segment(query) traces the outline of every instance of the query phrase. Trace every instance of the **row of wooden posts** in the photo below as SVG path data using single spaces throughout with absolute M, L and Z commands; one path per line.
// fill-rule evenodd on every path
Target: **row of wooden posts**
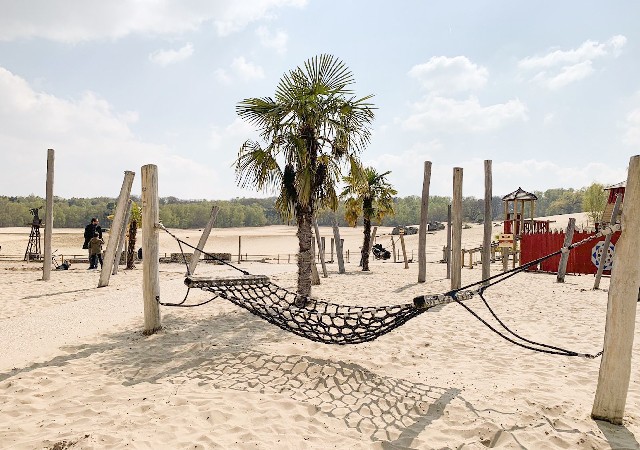
M 640 248 L 635 240 L 640 233 L 640 154 L 630 158 L 622 217 L 623 233 L 617 242 L 609 290 L 603 353 L 594 403 L 591 415 L 595 419 L 605 420 L 617 424 L 622 423 L 629 385 L 638 293 L 640 286 Z M 157 166 L 149 164 L 141 167 L 142 194 L 143 270 L 144 334 L 152 334 L 161 328 L 159 302 L 160 292 L 158 262 L 159 258 L 159 206 Z M 109 238 L 98 287 L 108 286 L 110 274 L 117 272 L 116 255 L 122 250 L 126 216 L 130 210 L 130 196 L 134 173 L 126 171 L 118 202 L 111 232 L 117 239 Z M 456 166 L 453 170 L 453 190 L 450 226 L 447 239 L 451 253 L 451 267 L 446 266 L 451 276 L 451 289 L 458 289 L 461 285 L 462 251 L 461 244 L 462 216 L 462 189 L 463 169 Z M 52 257 L 51 245 L 53 226 L 54 168 L 55 154 L 53 149 L 48 149 L 47 157 L 46 200 L 43 272 L 42 281 L 50 280 Z M 425 161 L 424 168 L 418 255 L 418 282 L 423 283 L 426 279 L 426 234 L 431 162 Z M 485 160 L 485 209 L 484 236 L 482 248 L 482 280 L 490 277 L 492 173 L 490 160 Z M 198 248 L 203 248 L 210 229 L 202 235 Z M 342 248 L 338 250 L 339 266 L 343 272 Z M 201 255 L 196 251 L 191 263 L 195 267 Z M 342 242 L 336 234 L 335 243 Z M 316 238 L 320 247 L 316 223 Z M 571 242 L 567 237 L 565 248 Z

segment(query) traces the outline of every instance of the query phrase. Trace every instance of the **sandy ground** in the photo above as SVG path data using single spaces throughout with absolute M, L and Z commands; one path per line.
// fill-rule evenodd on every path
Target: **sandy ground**
M 639 365 L 634 358 L 623 427 L 589 419 L 601 360 L 549 355 L 517 347 L 491 332 L 459 305 L 453 304 L 432 309 L 372 342 L 350 346 L 331 346 L 309 341 L 284 331 L 220 298 L 199 308 L 161 308 L 163 329 L 153 336 L 142 336 L 141 270 L 120 270 L 107 287 L 96 289 L 99 273 L 78 262 L 67 271 L 54 271 L 49 282 L 42 281 L 41 264 L 1 260 L 0 269 L 0 335 L 0 447 L 16 449 L 63 448 L 154 448 L 402 449 L 562 448 L 571 449 L 639 449 L 640 423 Z M 602 348 L 609 279 L 604 278 L 599 291 L 592 291 L 593 276 L 569 276 L 563 285 L 550 274 L 522 273 L 487 290 L 486 298 L 498 316 L 516 332 L 531 339 L 582 352 L 595 353 Z M 340 229 L 352 257 L 345 274 L 338 274 L 335 262 L 328 264 L 328 277 L 312 289 L 315 297 L 346 305 L 392 305 L 409 303 L 415 295 L 445 293 L 450 287 L 444 264 L 439 264 L 446 233 L 428 234 L 427 283 L 417 283 L 418 265 L 372 260 L 370 273 L 359 272 L 356 261 L 362 229 Z M 295 265 L 273 260 L 273 255 L 295 253 L 295 229 L 288 226 L 250 229 L 214 229 L 207 250 L 237 254 L 238 235 L 248 254 L 269 256 L 264 262 L 242 262 L 240 267 L 254 274 L 266 274 L 281 287 L 295 288 Z M 166 302 L 180 301 L 184 295 L 184 265 L 163 263 L 160 267 L 161 299 Z M 0 256 L 24 254 L 29 229 L 0 229 Z M 64 255 L 81 254 L 82 230 L 55 230 L 53 247 Z M 482 225 L 463 230 L 463 246 L 470 248 L 482 243 Z M 230 275 L 232 268 L 200 263 L 198 275 Z M 463 285 L 480 279 L 480 266 L 462 271 Z M 161 233 L 161 253 L 179 251 L 169 236 Z M 196 244 L 201 233 L 197 230 L 179 230 L 178 236 Z M 390 250 L 389 228 L 380 228 L 378 241 Z M 466 303 L 485 318 L 490 316 L 476 298 Z M 417 250 L 417 236 L 406 237 L 408 253 Z M 203 291 L 191 293 L 192 302 L 209 298 Z M 324 227 L 320 232 L 330 242 L 331 230 Z M 553 218 L 564 228 L 567 216 Z M 492 266 L 492 274 L 500 271 L 501 263 Z

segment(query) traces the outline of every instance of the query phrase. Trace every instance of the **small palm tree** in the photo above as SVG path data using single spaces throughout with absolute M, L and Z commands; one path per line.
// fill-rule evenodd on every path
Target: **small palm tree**
M 330 55 L 320 55 L 305 62 L 303 67 L 299 67 L 282 76 L 276 89 L 275 98 L 248 98 L 239 103 L 236 108 L 237 114 L 258 129 L 264 145 L 248 139 L 241 147 L 235 165 L 238 183 L 242 186 L 252 185 L 262 190 L 271 190 L 277 192 L 276 207 L 285 220 L 296 219 L 299 245 L 298 264 L 298 293 L 309 296 L 311 287 L 312 241 L 311 225 L 314 213 L 318 208 L 327 207 L 335 211 L 338 204 L 336 186 L 340 180 L 342 168 L 346 165 L 354 167 L 360 164 L 357 155 L 370 141 L 370 125 L 374 117 L 373 106 L 368 102 L 372 95 L 357 99 L 349 88 L 354 82 L 352 74 L 342 61 Z
M 352 171 L 344 180 L 347 186 L 340 196 L 345 199 L 345 217 L 350 226 L 355 226 L 359 217 L 363 216 L 364 228 L 364 238 L 361 252 L 362 270 L 369 271 L 369 256 L 371 225 L 373 218 L 380 224 L 385 216 L 394 214 L 393 207 L 393 196 L 398 193 L 388 182 L 385 177 L 392 172 L 386 172 L 379 175 L 374 168 L 368 167 L 358 171 Z
M 129 229 L 127 234 L 128 240 L 126 262 L 126 269 L 135 269 L 136 241 L 138 227 L 142 226 L 142 211 L 135 201 L 131 203 L 131 218 L 129 224 Z

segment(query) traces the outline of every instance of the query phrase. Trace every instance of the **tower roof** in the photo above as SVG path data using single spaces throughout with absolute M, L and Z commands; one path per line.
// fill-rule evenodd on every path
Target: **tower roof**
M 503 201 L 526 200 L 531 200 L 529 201 L 538 200 L 537 196 L 532 193 L 525 191 L 520 187 L 518 189 L 506 195 L 502 199 Z
M 610 186 L 604 187 L 604 190 L 608 190 L 620 188 L 625 188 L 626 186 L 626 180 Z

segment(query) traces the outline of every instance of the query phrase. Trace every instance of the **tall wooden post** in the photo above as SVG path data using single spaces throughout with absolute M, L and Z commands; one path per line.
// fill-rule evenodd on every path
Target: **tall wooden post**
M 622 425 L 630 376 L 637 302 L 640 283 L 640 247 L 637 243 L 637 238 L 640 234 L 640 155 L 631 157 L 625 191 L 624 207 L 622 213 L 622 233 L 617 242 L 608 296 L 604 343 L 604 353 L 601 361 L 597 388 L 592 413 L 592 418 Z
M 129 198 L 126 209 L 126 212 L 121 229 L 118 241 L 118 245 L 115 257 L 112 271 L 112 275 L 116 275 L 118 271 L 118 267 L 123 254 L 126 237 L 126 232 L 130 221 L 132 205 L 132 200 Z
M 239 236 L 238 239 L 238 263 L 241 263 L 241 236 Z
M 338 264 L 339 273 L 344 275 L 345 271 L 343 250 L 343 242 L 340 237 L 339 226 L 338 228 L 337 220 L 334 215 L 333 222 L 333 231 L 336 249 L 336 253 Z
M 53 197 L 54 175 L 54 165 L 55 153 L 54 149 L 48 149 L 47 154 L 46 197 L 45 223 L 44 236 L 44 250 L 43 273 L 42 280 L 46 281 L 50 280 L 52 261 L 52 242 L 53 220 Z
M 213 206 L 211 212 L 210 217 L 206 225 L 200 238 L 198 243 L 197 248 L 194 252 L 190 261 L 189 268 L 189 274 L 193 275 L 195 271 L 200 258 L 201 252 L 204 248 L 209 236 L 216 218 L 219 211 L 219 206 Z
M 404 262 L 404 268 L 407 269 L 409 268 L 408 264 L 408 260 L 407 256 L 405 243 L 404 238 L 404 232 L 400 231 L 399 239 L 400 237 L 400 239 Z
M 98 287 L 104 287 L 108 285 L 115 260 L 116 251 L 119 243 L 120 232 L 124 225 L 124 221 L 135 173 L 131 171 L 126 171 L 118 199 L 115 214 L 110 231 L 100 276 Z
M 423 181 L 420 220 L 419 234 L 418 251 L 418 283 L 422 283 L 426 281 L 426 236 L 428 225 L 428 217 L 429 195 L 431 171 L 431 161 L 425 161 L 424 164 Z
M 492 160 L 484 160 L 485 183 L 484 214 L 484 229 L 482 253 L 482 279 L 485 280 L 490 277 L 491 259 L 491 253 L 492 215 Z M 489 283 L 486 281 L 485 285 Z
M 594 283 L 593 290 L 599 289 L 600 281 L 603 273 L 606 260 L 608 254 L 608 250 L 611 240 L 612 234 L 607 234 L 603 246 L 603 250 L 602 254 L 600 258 L 597 272 Z M 622 203 L 622 195 L 617 193 L 616 198 L 610 221 L 610 224 L 613 225 L 617 222 L 618 215 L 621 203 Z
M 452 210 L 452 253 L 451 258 L 452 262 L 451 285 L 452 290 L 461 288 L 462 247 L 461 249 L 462 219 L 462 195 L 463 169 L 456 166 L 453 170 L 453 187 Z
M 159 241 L 158 230 L 156 226 L 159 220 L 158 176 L 156 165 L 149 164 L 141 167 L 142 194 L 141 198 L 142 203 L 143 265 L 143 290 L 144 312 L 144 335 L 153 334 L 161 328 L 161 322 L 160 311 L 158 302 L 160 298 L 159 273 Z
M 393 262 L 396 263 L 397 261 L 397 256 L 395 242 L 394 238 L 392 236 L 391 240 L 392 246 Z
M 334 254 L 335 238 L 333 237 L 331 238 L 330 239 L 330 263 L 333 263 L 334 261 Z
M 318 252 L 320 259 L 324 278 L 327 278 L 328 276 L 324 255 L 324 251 L 320 237 L 319 228 L 317 224 L 317 220 L 313 217 L 313 222 L 314 232 L 318 248 Z
M 557 282 L 562 283 L 565 281 L 565 277 L 567 265 L 569 257 L 569 251 L 566 249 L 571 245 L 575 228 L 575 218 L 570 218 L 565 234 L 561 258 L 560 259 L 557 276 Z
M 311 276 L 311 284 L 314 285 L 319 285 L 321 284 L 319 274 L 317 270 L 316 261 L 316 245 L 314 240 L 312 238 L 312 253 Z
M 450 203 L 447 208 L 447 225 L 446 229 L 447 233 L 446 248 L 447 255 L 446 262 L 446 279 L 451 279 L 451 248 L 452 226 L 452 206 Z

